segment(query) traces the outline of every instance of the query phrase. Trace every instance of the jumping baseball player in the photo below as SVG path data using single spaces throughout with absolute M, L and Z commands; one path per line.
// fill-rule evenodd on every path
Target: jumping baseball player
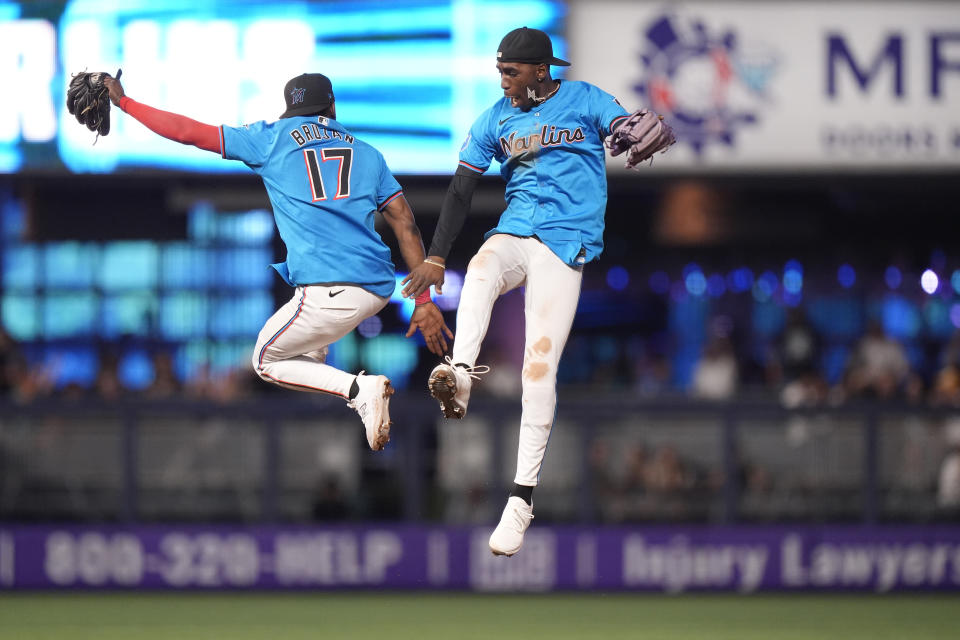
M 555 57 L 548 34 L 524 27 L 507 33 L 499 47 L 496 60 L 504 96 L 475 121 L 462 148 L 458 168 L 448 190 L 426 263 L 417 267 L 412 275 L 435 280 L 468 213 L 474 188 L 494 157 L 499 161 L 506 184 L 506 210 L 468 266 L 457 315 L 457 336 L 451 357 L 433 369 L 427 384 L 446 418 L 464 417 L 473 381 L 489 369 L 475 364 L 497 297 L 525 284 L 526 343 L 522 373 L 522 412 L 515 483 L 499 523 L 488 541 L 493 554 L 511 556 L 519 550 L 532 517 L 532 490 L 536 486 L 555 415 L 557 367 L 578 305 L 583 266 L 601 254 L 607 192 L 605 168 L 604 138 L 630 121 L 632 131 L 652 132 L 615 149 L 615 154 L 628 150 L 633 164 L 674 142 L 672 133 L 652 112 L 627 113 L 614 97 L 585 82 L 553 80 L 549 66 L 570 64 Z
M 330 80 L 322 74 L 304 74 L 289 80 L 284 90 L 286 109 L 277 122 L 259 122 L 241 127 L 212 126 L 142 104 L 125 95 L 120 81 L 108 77 L 105 82 L 111 102 L 161 136 L 220 154 L 223 158 L 240 160 L 262 177 L 273 207 L 276 224 L 287 251 L 286 261 L 273 265 L 286 282 L 296 288 L 292 299 L 275 313 L 262 328 L 253 353 L 253 367 L 262 379 L 295 390 L 327 393 L 345 398 L 361 417 L 370 449 L 381 450 L 390 438 L 389 398 L 394 392 L 389 379 L 382 375 L 350 374 L 325 364 L 328 346 L 352 331 L 360 322 L 384 309 L 396 285 L 389 249 L 374 228 L 375 214 L 380 210 L 396 235 L 403 258 L 411 268 L 424 260 L 422 240 L 412 212 L 379 151 L 354 137 L 337 121 L 334 96 Z M 430 301 L 429 286 L 442 284 L 442 270 L 436 279 L 422 273 L 409 279 L 404 296 L 416 285 L 419 291 L 407 338 L 419 328 L 431 352 L 441 356 L 446 350 L 446 337 L 453 338 L 438 308 Z

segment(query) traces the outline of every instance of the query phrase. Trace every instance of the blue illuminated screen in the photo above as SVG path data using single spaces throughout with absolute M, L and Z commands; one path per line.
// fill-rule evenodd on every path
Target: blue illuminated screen
M 0 172 L 55 168 L 78 172 L 109 172 L 139 168 L 220 172 L 246 171 L 241 163 L 221 160 L 217 155 L 162 139 L 114 109 L 110 134 L 98 139 L 65 110 L 64 99 L 71 71 L 123 69 L 125 93 L 144 103 L 215 125 L 236 125 L 277 118 L 284 108 L 282 90 L 287 80 L 304 72 L 324 72 L 333 82 L 339 120 L 353 134 L 381 149 L 394 173 L 446 174 L 455 170 L 459 148 L 473 120 L 502 95 L 494 64 L 497 45 L 505 33 L 518 26 L 538 27 L 552 34 L 557 55 L 567 54 L 562 32 L 564 4 L 554 0 L 484 2 L 480 0 L 429 0 L 402 2 L 249 2 L 166 0 L 131 0 L 121 3 L 81 0 L 59 3 L 0 3 L 0 23 L 4 53 L 0 60 L 8 86 L 20 87 L 0 102 Z

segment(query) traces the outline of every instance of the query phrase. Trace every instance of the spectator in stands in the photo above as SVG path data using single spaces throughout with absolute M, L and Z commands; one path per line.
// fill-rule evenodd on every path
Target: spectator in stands
M 960 406 L 960 331 L 956 331 L 953 335 L 941 354 L 940 366 L 935 375 L 931 392 L 931 400 L 934 404 Z
M 93 390 L 96 396 L 105 400 L 117 400 L 125 391 L 119 376 L 119 356 L 111 347 L 102 348 L 99 355 L 99 365 L 93 385 Z
M 626 350 L 628 361 L 631 365 L 632 371 L 628 372 L 632 380 L 632 389 L 637 396 L 644 398 L 655 398 L 674 391 L 671 382 L 671 364 L 667 354 L 669 347 L 659 344 L 664 340 L 658 336 L 652 336 L 645 339 L 634 335 L 627 343 Z
M 945 426 L 945 439 L 949 449 L 940 467 L 937 495 L 937 503 L 939 507 L 952 516 L 960 516 L 960 419 L 954 419 Z
M 777 341 L 768 366 L 768 376 L 775 384 L 786 384 L 806 376 L 817 373 L 821 347 L 819 337 L 802 309 L 797 307 L 790 309 L 784 328 Z
M 874 321 L 869 324 L 867 332 L 859 342 L 851 358 L 845 377 L 844 388 L 849 397 L 889 399 L 898 398 L 916 399 L 920 391 L 919 378 L 911 371 L 906 352 L 902 344 L 886 334 L 881 324 Z
M 177 378 L 174 371 L 172 357 L 165 351 L 157 351 L 153 356 L 152 361 L 154 373 L 153 381 L 145 391 L 145 395 L 152 399 L 159 399 L 172 397 L 180 394 L 182 390 L 181 383 Z
M 731 398 L 736 391 L 739 377 L 738 366 L 731 342 L 726 336 L 716 335 L 709 341 L 695 367 L 692 384 L 692 394 L 697 398 L 709 400 L 726 400 Z
M 647 476 L 649 472 L 649 458 L 647 449 L 643 443 L 637 443 L 628 450 L 626 454 L 626 467 L 623 480 L 624 491 L 644 493 L 648 481 Z
M 12 393 L 17 384 L 17 380 L 23 375 L 26 368 L 25 362 L 17 344 L 9 334 L 0 325 L 0 395 L 5 396 Z
M 692 483 L 692 477 L 685 468 L 675 447 L 667 444 L 658 448 L 649 464 L 645 466 L 644 474 L 645 488 L 649 491 L 656 493 L 675 493 L 691 487 Z
M 767 366 L 767 382 L 780 389 L 781 402 L 789 408 L 822 404 L 826 399 L 829 388 L 819 368 L 821 346 L 819 337 L 803 310 L 799 308 L 792 308 L 789 313 L 784 329 L 772 349 Z
M 16 341 L 0 326 L 0 397 L 10 397 L 13 401 L 24 403 L 29 402 L 38 397 L 49 396 L 53 388 L 53 377 L 47 369 L 30 366 Z
M 591 442 L 587 456 L 589 480 L 589 487 L 593 497 L 591 501 L 594 519 L 603 521 L 618 520 L 621 509 L 619 497 L 619 487 L 612 470 L 612 464 L 609 442 L 602 438 L 596 438 Z
M 346 519 L 349 515 L 350 509 L 339 482 L 335 475 L 329 475 L 320 481 L 312 506 L 312 516 L 315 521 L 338 521 Z

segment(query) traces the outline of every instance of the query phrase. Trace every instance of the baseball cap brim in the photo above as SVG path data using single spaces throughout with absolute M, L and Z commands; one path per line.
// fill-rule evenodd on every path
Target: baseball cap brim
M 280 116 L 281 119 L 286 118 L 307 115 L 311 115 L 317 113 L 330 106 L 329 102 L 324 105 L 310 105 L 287 109 Z
M 498 58 L 498 62 L 511 62 L 529 64 L 546 64 L 554 66 L 571 66 L 571 63 L 556 57 L 549 57 L 551 58 L 532 60 L 534 59 L 506 58 Z

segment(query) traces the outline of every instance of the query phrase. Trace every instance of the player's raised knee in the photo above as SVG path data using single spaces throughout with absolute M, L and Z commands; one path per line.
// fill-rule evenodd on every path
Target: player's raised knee
M 488 250 L 480 250 L 469 262 L 466 276 L 484 277 L 490 274 L 498 274 L 500 270 L 499 260 L 497 255 L 493 252 Z
M 256 374 L 261 378 L 269 381 L 269 378 L 266 377 L 265 370 L 266 363 L 262 362 L 260 353 L 261 351 L 260 345 L 257 345 L 253 352 L 251 359 L 251 365 Z

